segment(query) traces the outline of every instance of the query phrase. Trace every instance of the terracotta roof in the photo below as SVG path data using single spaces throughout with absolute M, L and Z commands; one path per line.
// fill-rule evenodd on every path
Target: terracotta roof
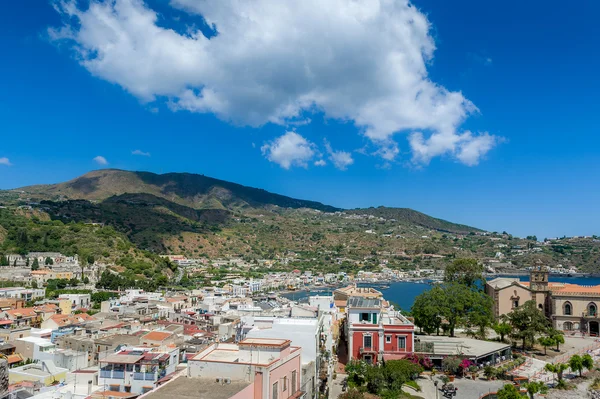
M 20 317 L 18 316 L 27 317 L 33 317 L 37 315 L 34 308 L 21 308 L 17 309 L 13 309 L 5 311 L 8 315 L 14 318 L 15 317 Z
M 12 364 L 17 363 L 23 361 L 23 357 L 19 354 L 14 354 L 7 356 L 7 358 L 8 364 Z
M 157 331 L 153 331 L 141 337 L 144 340 L 159 341 L 163 341 L 168 338 L 172 336 L 172 333 L 168 332 Z

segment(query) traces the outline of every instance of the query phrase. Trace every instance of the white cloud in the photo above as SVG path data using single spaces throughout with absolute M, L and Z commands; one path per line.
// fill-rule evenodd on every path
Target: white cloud
M 132 155 L 137 155 L 149 157 L 152 155 L 148 152 L 145 152 L 138 149 L 133 151 L 132 150 Z
M 316 166 L 326 166 L 326 164 L 327 164 L 325 160 L 321 159 L 320 159 L 314 162 L 315 167 Z
M 278 164 L 285 169 L 288 169 L 292 166 L 296 166 L 307 167 L 309 162 L 315 154 L 315 145 L 307 140 L 296 132 L 290 131 L 271 142 L 264 144 L 261 148 L 263 155 L 270 161 Z
M 466 138 L 459 146 L 456 156 L 462 163 L 471 166 L 477 165 L 482 157 L 498 143 L 499 139 L 486 133 L 475 137 L 472 136 L 470 132 L 467 132 L 470 136 Z
M 354 163 L 354 160 L 349 152 L 341 151 L 337 151 L 333 150 L 329 142 L 325 140 L 325 146 L 326 150 L 329 155 L 329 158 L 337 169 L 341 170 L 345 170 Z
M 105 157 L 101 156 L 97 156 L 93 158 L 93 161 L 100 165 L 107 165 L 108 163 L 108 162 Z
M 429 79 L 427 65 L 432 61 L 435 45 L 426 15 L 406 1 L 380 0 L 359 1 L 347 0 L 293 0 L 217 1 L 171 0 L 171 5 L 191 14 L 201 15 L 218 33 L 209 39 L 193 26 L 182 26 L 181 33 L 158 24 L 159 16 L 141 0 L 92 1 L 88 9 L 79 9 L 75 0 L 62 0 L 56 8 L 63 17 L 63 26 L 49 29 L 50 39 L 70 41 L 80 63 L 94 75 L 118 85 L 145 102 L 166 100 L 171 109 L 214 114 L 226 121 L 241 125 L 260 126 L 269 122 L 286 126 L 311 122 L 306 113 L 323 112 L 326 118 L 350 121 L 376 145 L 388 146 L 391 136 L 397 133 L 428 132 L 411 136 L 410 140 L 419 146 L 412 160 L 428 159 L 420 154 L 450 154 L 463 162 L 456 151 L 456 142 L 478 141 L 478 136 L 461 134 L 459 127 L 468 115 L 479 111 L 461 92 L 449 90 Z M 391 158 L 393 152 L 386 150 L 381 153 Z
M 430 162 L 432 158 L 448 153 L 456 157 L 456 159 L 468 166 L 473 166 L 477 165 L 482 157 L 497 144 L 501 141 L 501 139 L 486 132 L 479 135 L 475 135 L 469 131 L 459 134 L 450 134 L 436 133 L 425 139 L 423 135 L 418 132 L 414 133 L 410 136 L 409 141 L 413 154 L 413 160 L 417 163 L 426 164 Z
M 6 157 L 0 157 L 0 165 L 8 166 L 12 166 L 12 164 L 8 158 Z

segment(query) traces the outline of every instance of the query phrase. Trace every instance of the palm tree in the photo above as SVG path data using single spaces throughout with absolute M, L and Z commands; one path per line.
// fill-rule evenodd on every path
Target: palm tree
M 534 399 L 534 395 L 537 393 L 546 394 L 548 390 L 548 388 L 545 383 L 532 381 L 533 382 L 526 383 L 523 385 L 527 392 L 530 398 L 530 399 Z

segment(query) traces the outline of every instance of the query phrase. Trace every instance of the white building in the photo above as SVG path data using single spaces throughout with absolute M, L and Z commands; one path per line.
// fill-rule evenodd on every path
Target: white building
M 89 309 L 91 306 L 91 294 L 62 294 L 59 296 L 59 300 L 70 300 L 71 304 L 73 310 L 85 309 Z

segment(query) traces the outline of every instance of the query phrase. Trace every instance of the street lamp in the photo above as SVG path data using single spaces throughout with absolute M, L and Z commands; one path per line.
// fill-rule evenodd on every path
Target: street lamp
M 434 382 L 435 389 L 436 393 L 436 399 L 438 399 L 438 387 L 437 389 L 439 381 L 439 380 L 436 379 Z

